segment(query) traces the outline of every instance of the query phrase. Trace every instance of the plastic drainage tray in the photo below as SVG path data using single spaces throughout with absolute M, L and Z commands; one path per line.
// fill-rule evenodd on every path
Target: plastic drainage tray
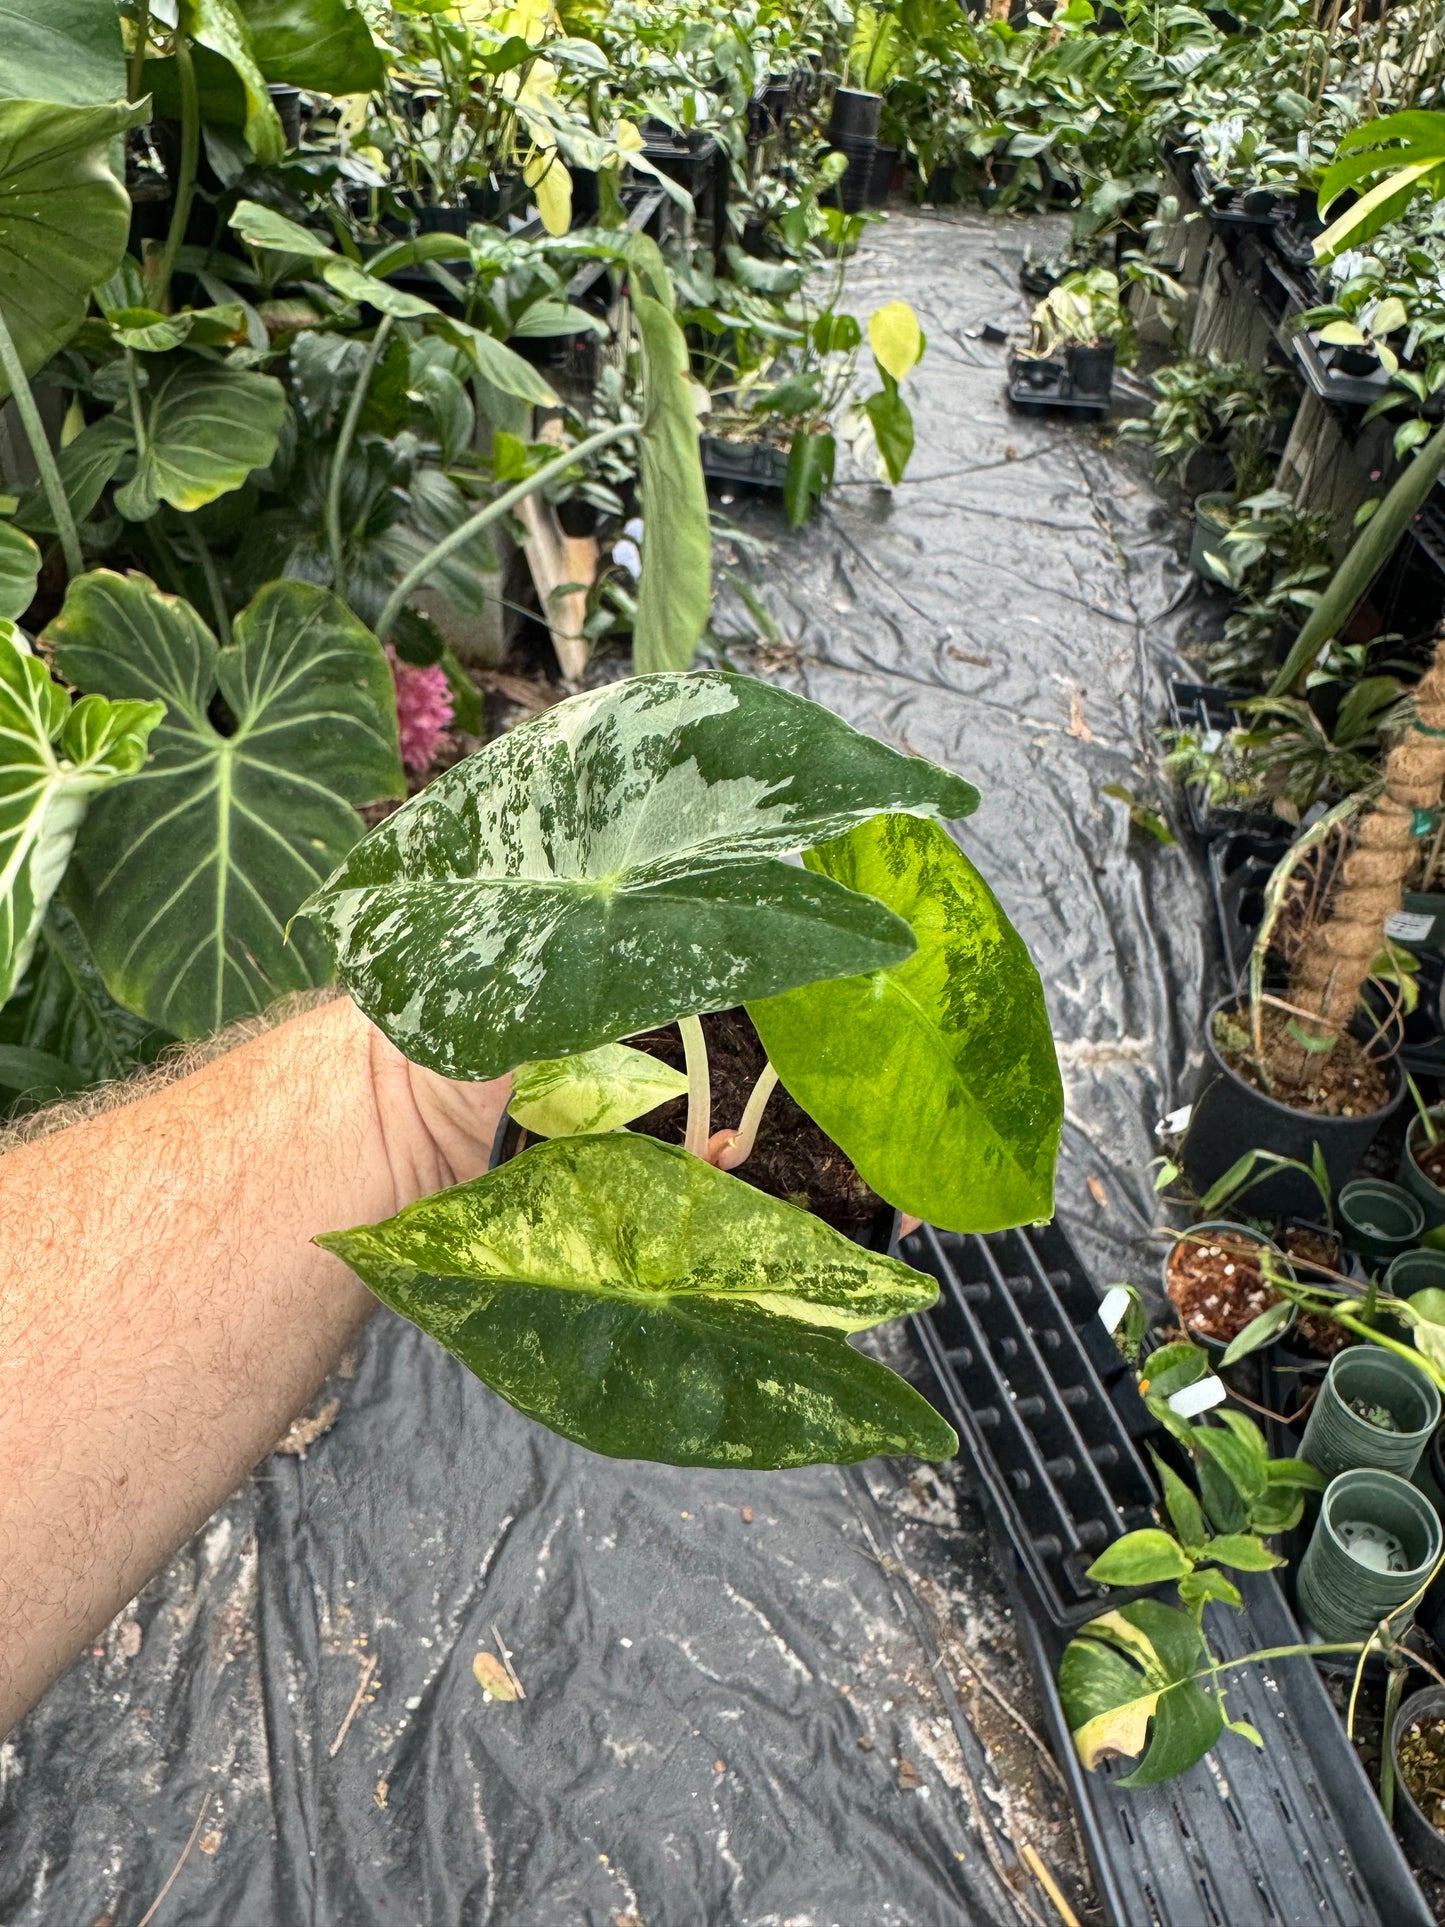
M 1003 1519 L 1050 1617 L 1060 1625 L 1079 1624 L 1101 1610 L 1105 1594 L 1084 1572 L 1105 1546 L 1125 1531 L 1153 1523 L 1154 1487 L 1135 1441 L 1155 1429 L 1122 1358 L 1096 1318 L 1097 1298 L 1062 1231 L 1053 1226 L 965 1239 L 924 1226 L 901 1247 L 906 1260 L 939 1279 L 941 1298 L 931 1313 L 914 1323 L 943 1393 L 942 1402 Z
M 1064 1639 L 1024 1610 L 1017 1617 L 1046 1707 L 1049 1734 L 1080 1816 L 1099 1895 L 1113 1927 L 1431 1927 L 1435 1918 L 1416 1884 L 1315 1666 L 1303 1656 L 1239 1669 L 1227 1677 L 1229 1716 L 1253 1722 L 1265 1740 L 1262 1751 L 1227 1733 L 1209 1758 L 1162 1787 L 1130 1789 L 1117 1784 L 1133 1763 L 1112 1761 L 1093 1774 L 1085 1773 L 1070 1739 L 1053 1680 Z M 1211 1607 L 1208 1623 L 1213 1649 L 1224 1658 L 1295 1642 L 1299 1633 L 1272 1575 L 1244 1576 L 1245 1610 L 1238 1614 Z
M 1098 1322 L 1096 1294 L 1062 1229 L 1056 1225 L 965 1238 L 924 1227 L 902 1243 L 902 1255 L 941 1283 L 939 1305 L 914 1322 L 935 1381 L 930 1393 L 956 1426 L 985 1493 L 999 1561 L 1013 1585 L 1018 1623 L 1046 1711 L 1049 1736 L 1067 1781 L 1110 1927 L 1430 1927 L 1433 1921 L 1315 1666 L 1304 1656 L 1239 1669 L 1226 1677 L 1230 1717 L 1251 1722 L 1266 1739 L 1262 1751 L 1227 1733 L 1208 1760 L 1159 1788 L 1120 1787 L 1133 1762 L 1113 1762 L 1086 1774 L 1072 1744 L 1055 1685 L 1058 1661 L 1071 1632 L 1101 1609 L 1102 1597 L 1082 1570 L 1113 1537 L 1150 1521 L 1156 1495 L 1138 1448 L 1155 1426 L 1134 1389 L 1133 1375 Z M 1211 1607 L 1210 1644 L 1223 1659 L 1298 1642 L 1299 1634 L 1274 1575 L 1241 1575 L 1245 1606 L 1239 1615 Z

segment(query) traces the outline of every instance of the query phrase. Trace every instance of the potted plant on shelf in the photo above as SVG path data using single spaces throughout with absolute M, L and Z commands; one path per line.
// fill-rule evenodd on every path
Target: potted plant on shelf
M 884 1201 L 954 1230 L 989 1230 L 1049 1215 L 1062 1094 L 1038 975 L 989 890 L 938 821 L 971 812 L 977 792 L 955 775 L 867 739 L 818 706 L 754 680 L 707 672 L 638 677 L 569 699 L 460 763 L 378 826 L 305 906 L 355 1000 L 410 1058 L 450 1077 L 493 1077 L 518 1065 L 521 1114 L 537 1126 L 538 1064 L 554 1133 L 480 1179 L 425 1200 L 385 1223 L 323 1235 L 380 1297 L 422 1325 L 517 1407 L 574 1440 L 611 1455 L 760 1468 L 898 1452 L 948 1457 L 955 1435 L 918 1393 L 847 1343 L 849 1335 L 933 1301 L 935 1283 L 732 1174 L 751 1154 L 770 1093 L 779 1082 Z M 767 1062 L 741 1113 L 716 1132 L 702 1014 L 744 1006 Z M 623 1041 L 676 1020 L 689 1092 L 683 1144 L 609 1127 L 655 1105 L 658 1066 Z

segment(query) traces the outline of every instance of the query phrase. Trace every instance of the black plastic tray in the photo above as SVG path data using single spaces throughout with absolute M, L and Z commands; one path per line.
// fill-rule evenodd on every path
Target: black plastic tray
M 1250 831 L 1213 839 L 1208 846 L 1208 869 L 1225 960 L 1236 989 L 1242 987 L 1253 945 L 1263 919 L 1265 890 L 1273 871 L 1291 845 L 1288 836 L 1270 836 Z
M 1242 1669 L 1228 1677 L 1230 1717 L 1250 1720 L 1267 1739 L 1263 1752 L 1226 1734 L 1210 1759 L 1157 1789 L 1122 1789 L 1127 1761 L 1084 1773 L 1067 1728 L 1055 1683 L 1058 1660 L 1072 1629 L 1100 1609 L 1064 1540 L 1103 1528 L 1103 1542 L 1148 1520 L 1155 1493 L 1137 1446 L 1153 1427 L 1127 1366 L 1097 1320 L 1097 1295 L 1061 1227 L 1054 1225 L 965 1238 L 924 1227 L 901 1243 L 902 1256 L 941 1281 L 940 1304 L 914 1323 L 935 1382 L 927 1388 L 958 1429 L 983 1491 L 1000 1562 L 1014 1591 L 1017 1622 L 1045 1710 L 1048 1732 L 1073 1799 L 1103 1909 L 1112 1927 L 1428 1927 L 1434 1923 L 1315 1666 L 1306 1656 Z M 1243 1613 L 1211 1608 L 1210 1641 L 1222 1658 L 1295 1642 L 1299 1635 L 1274 1575 L 1245 1575 Z
M 915 1325 L 947 1412 L 1002 1518 L 1052 1621 L 1077 1626 L 1101 1610 L 1106 1591 L 1085 1577 L 1085 1568 L 1121 1533 L 1154 1523 L 1155 1490 L 1138 1442 L 1157 1428 L 1136 1392 L 1131 1372 L 1096 1318 L 1098 1300 L 1062 1231 L 1053 1225 L 968 1239 L 922 1227 L 900 1247 L 907 1262 L 939 1279 L 939 1304 Z
M 1249 692 L 1174 680 L 1169 687 L 1171 719 L 1175 728 L 1226 733 L 1242 720 L 1236 705 L 1248 700 Z M 1206 845 L 1216 838 L 1244 833 L 1266 838 L 1278 834 L 1280 820 L 1270 812 L 1212 805 L 1200 785 L 1187 783 L 1183 787 L 1188 816 L 1195 835 Z

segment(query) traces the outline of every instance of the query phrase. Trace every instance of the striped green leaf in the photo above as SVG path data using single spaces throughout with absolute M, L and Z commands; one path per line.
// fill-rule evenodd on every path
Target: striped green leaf
M 427 1198 L 382 1224 L 324 1236 L 317 1241 L 342 1257 L 383 1301 L 417 1323 L 520 1411 L 597 1453 L 680 1464 L 765 1469 L 906 1453 L 945 1459 L 958 1449 L 952 1429 L 911 1386 L 847 1344 L 847 1335 L 933 1303 L 937 1286 L 902 1263 L 865 1251 L 808 1213 L 770 1198 L 674 1146 L 625 1133 L 555 1140 L 468 1184 Z
M 93 695 L 76 702 L 23 643 L 11 622 L 0 620 L 0 1005 L 8 999 L 30 960 L 48 904 L 63 878 L 87 806 L 98 793 L 138 770 L 145 759 L 147 739 L 164 712 L 159 702 L 140 700 L 107 701 Z
M 278 994 L 326 981 L 325 947 L 304 927 L 286 937 L 286 926 L 298 905 L 362 833 L 354 806 L 403 792 L 391 671 L 376 640 L 329 591 L 292 580 L 269 583 L 235 622 L 235 642 L 221 649 L 194 609 L 140 577 L 95 571 L 71 583 L 62 614 L 44 632 L 62 674 L 81 687 L 115 697 L 160 698 L 166 715 L 155 733 L 153 762 L 135 782 L 102 799 L 78 841 L 68 898 L 111 994 L 128 1008 L 182 1037 L 201 1035 L 265 1006 Z
M 978 794 L 962 778 L 865 737 L 821 706 L 751 678 L 704 671 L 639 677 L 579 695 L 512 731 L 443 775 L 375 829 L 303 909 L 330 939 L 350 994 L 409 1057 L 449 1076 L 491 1077 L 525 1061 L 574 1055 L 688 1013 L 716 1010 L 824 977 L 858 975 L 901 962 L 915 946 L 907 923 L 870 897 L 783 859 L 884 811 L 956 818 L 975 808 Z

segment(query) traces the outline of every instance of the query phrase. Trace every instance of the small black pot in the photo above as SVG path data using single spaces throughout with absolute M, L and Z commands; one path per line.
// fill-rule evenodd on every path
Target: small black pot
M 1387 1064 L 1386 1075 L 1393 1078 L 1394 1092 L 1385 1107 L 1361 1117 L 1326 1117 L 1290 1107 L 1254 1089 L 1224 1063 L 1215 1045 L 1213 1029 L 1217 1012 L 1238 1003 L 1232 995 L 1220 1000 L 1209 1013 L 1205 1027 L 1206 1067 L 1180 1154 L 1181 1165 L 1194 1189 L 1201 1195 L 1248 1150 L 1260 1147 L 1309 1165 L 1314 1144 L 1319 1145 L 1335 1194 L 1350 1177 L 1379 1130 L 1402 1102 L 1406 1089 L 1397 1064 Z M 1303 1175 L 1285 1169 L 1263 1179 L 1228 1207 L 1255 1216 L 1306 1215 L 1319 1208 L 1318 1191 Z
M 574 538 L 585 538 L 595 533 L 599 517 L 599 510 L 595 504 L 581 497 L 572 497 L 557 505 L 558 521 L 565 535 Z
M 288 152 L 300 146 L 302 135 L 302 102 L 301 91 L 297 87 L 281 84 L 270 84 L 267 90 L 280 121 Z
M 830 144 L 837 146 L 845 139 L 864 139 L 876 142 L 881 114 L 882 96 L 868 91 L 840 88 L 835 92 L 827 133 Z
M 1440 1718 L 1445 1712 L 1445 1689 L 1431 1685 L 1405 1699 L 1398 1709 L 1389 1738 L 1395 1761 L 1395 1786 L 1394 1825 L 1417 1863 L 1438 1876 L 1445 1876 L 1445 1837 L 1424 1814 L 1399 1775 L 1398 1747 L 1415 1720 Z
M 441 206 L 421 205 L 414 211 L 417 230 L 420 234 L 445 233 L 464 238 L 474 218 L 469 206 Z
M 1071 390 L 1076 395 L 1108 397 L 1111 393 L 1116 354 L 1116 343 L 1111 340 L 1089 344 L 1069 343 L 1065 351 Z
M 846 155 L 848 162 L 847 170 L 840 181 L 827 197 L 830 203 L 848 213 L 860 213 L 870 204 L 870 192 L 877 149 L 876 139 L 840 136 L 831 138 L 832 147 Z

